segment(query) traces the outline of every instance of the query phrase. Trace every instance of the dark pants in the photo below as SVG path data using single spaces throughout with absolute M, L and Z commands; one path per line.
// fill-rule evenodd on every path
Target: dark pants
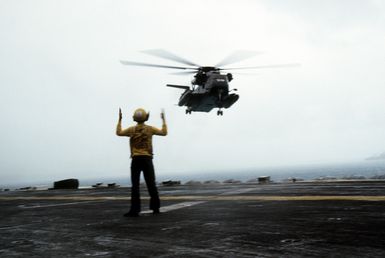
M 154 168 L 152 160 L 152 157 L 146 156 L 135 156 L 132 158 L 131 169 L 131 180 L 132 184 L 131 195 L 131 207 L 130 212 L 141 212 L 140 194 L 140 190 L 139 186 L 140 182 L 140 174 L 142 170 L 144 177 L 150 197 L 150 209 L 155 210 L 160 208 L 160 201 L 155 181 L 155 175 Z

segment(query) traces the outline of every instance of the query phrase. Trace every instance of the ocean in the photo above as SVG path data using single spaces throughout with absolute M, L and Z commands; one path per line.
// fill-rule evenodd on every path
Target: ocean
M 261 176 L 270 176 L 271 180 L 275 182 L 281 182 L 290 178 L 295 178 L 299 180 L 328 179 L 353 179 L 357 178 L 364 179 L 380 178 L 385 179 L 385 160 L 367 161 L 352 163 L 306 165 L 256 168 L 248 168 L 228 170 L 220 170 L 198 171 L 184 172 L 179 174 L 175 173 L 169 173 L 162 171 L 157 174 L 157 183 L 168 180 L 179 181 L 183 184 L 189 181 L 198 181 L 203 182 L 211 180 L 222 182 L 231 179 L 246 182 L 250 180 L 255 179 Z M 127 171 L 127 176 L 115 177 L 91 178 L 79 178 L 80 187 L 88 187 L 98 183 L 108 184 L 115 183 L 121 186 L 130 186 L 130 182 L 129 171 Z M 35 186 L 41 189 L 53 187 L 53 182 L 21 182 L 10 184 L 0 184 L 0 189 L 17 189 L 23 187 Z M 142 175 L 141 181 L 144 180 Z
M 163 172 L 157 174 L 157 183 L 168 180 L 179 181 L 183 183 L 190 181 L 198 181 L 203 182 L 211 180 L 222 182 L 231 179 L 246 182 L 250 180 L 255 179 L 261 176 L 270 176 L 271 180 L 277 182 L 281 182 L 290 178 L 296 178 L 297 180 L 328 179 L 334 178 L 337 179 L 350 179 L 359 178 L 363 179 L 380 178 L 385 178 L 385 160 L 379 161 L 368 161 L 352 163 L 336 164 L 327 164 L 291 166 L 256 168 L 252 168 L 233 170 L 224 170 L 220 171 L 216 170 L 183 172 L 179 174 Z M 129 186 L 130 182 L 129 171 L 125 177 L 105 178 L 80 180 L 81 186 L 88 186 L 97 183 L 115 183 L 122 186 Z M 142 175 L 141 181 L 144 180 Z

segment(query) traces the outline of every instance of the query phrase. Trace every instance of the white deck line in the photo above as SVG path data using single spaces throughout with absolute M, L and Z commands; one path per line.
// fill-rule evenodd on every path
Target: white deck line
M 208 202 L 206 201 L 193 201 L 189 202 L 184 202 L 170 205 L 161 207 L 160 210 L 161 213 L 163 213 L 175 210 L 189 207 L 204 203 Z M 142 212 L 141 213 L 141 214 L 145 214 L 152 213 L 152 210 L 146 210 Z
M 184 202 L 171 205 L 167 206 L 164 206 L 160 208 L 160 212 L 164 213 L 167 212 L 175 210 L 189 207 L 204 203 L 208 202 L 206 201 L 192 201 L 188 202 Z M 218 194 L 218 196 L 229 195 L 239 194 L 252 191 L 253 190 L 255 190 L 255 188 L 245 188 L 247 189 L 242 189 L 234 190 Z M 140 213 L 144 214 L 152 213 L 152 210 L 146 210 Z
M 19 208 L 27 209 L 42 208 L 49 207 L 66 206 L 79 204 L 90 203 L 96 202 L 100 202 L 100 200 L 98 201 L 85 201 L 77 202 L 65 203 L 57 204 L 39 205 L 28 206 L 26 205 L 18 205 Z
M 159 211 L 163 213 L 175 210 L 189 207 L 193 206 L 207 202 L 208 201 L 186 201 L 188 202 L 183 202 L 166 206 L 161 207 Z M 104 201 L 106 200 L 93 200 L 91 201 L 84 201 L 76 202 L 64 203 L 56 204 L 38 205 L 28 206 L 24 205 L 20 205 L 17 207 L 24 209 L 28 209 L 43 208 L 50 207 L 67 206 L 80 204 L 97 202 Z M 217 195 L 219 196 L 223 196 L 240 194 L 244 193 L 249 192 L 255 189 L 256 188 L 248 188 L 244 189 L 239 189 L 226 192 Z M 143 214 L 147 214 L 152 213 L 152 210 L 146 210 L 141 212 Z

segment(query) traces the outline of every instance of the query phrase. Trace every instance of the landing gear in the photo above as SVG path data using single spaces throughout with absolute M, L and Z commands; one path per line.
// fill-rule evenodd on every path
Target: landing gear
M 218 100 L 217 104 L 219 108 L 218 112 L 217 110 L 217 115 L 219 116 L 223 116 L 223 111 L 220 109 L 223 107 L 222 100 L 222 90 L 219 90 L 218 95 Z

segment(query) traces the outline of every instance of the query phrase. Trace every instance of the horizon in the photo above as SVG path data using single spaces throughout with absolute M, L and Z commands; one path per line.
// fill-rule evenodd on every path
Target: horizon
M 174 173 L 158 173 L 157 178 L 158 183 L 168 180 L 186 182 L 191 180 L 196 181 L 201 181 L 216 180 L 221 182 L 228 179 L 239 180 L 243 182 L 263 176 L 270 176 L 273 180 L 281 181 L 293 177 L 300 179 L 309 180 L 324 176 L 331 176 L 336 178 L 354 176 L 363 176 L 367 178 L 378 175 L 385 175 L 385 160 L 377 161 L 365 161 L 345 163 L 330 163 L 304 164 L 285 166 L 271 166 L 265 167 L 245 168 L 222 170 L 198 171 L 192 171 L 180 174 Z M 97 183 L 102 183 L 106 185 L 109 183 L 117 183 L 126 186 L 131 185 L 129 170 L 126 174 L 114 176 L 80 177 L 67 177 L 52 179 L 42 179 L 19 181 L 0 183 L 0 189 L 12 188 L 14 189 L 22 187 L 45 186 L 53 185 L 54 182 L 70 178 L 74 178 L 79 180 L 80 186 L 90 186 Z M 143 176 L 141 176 L 141 183 L 143 183 Z

